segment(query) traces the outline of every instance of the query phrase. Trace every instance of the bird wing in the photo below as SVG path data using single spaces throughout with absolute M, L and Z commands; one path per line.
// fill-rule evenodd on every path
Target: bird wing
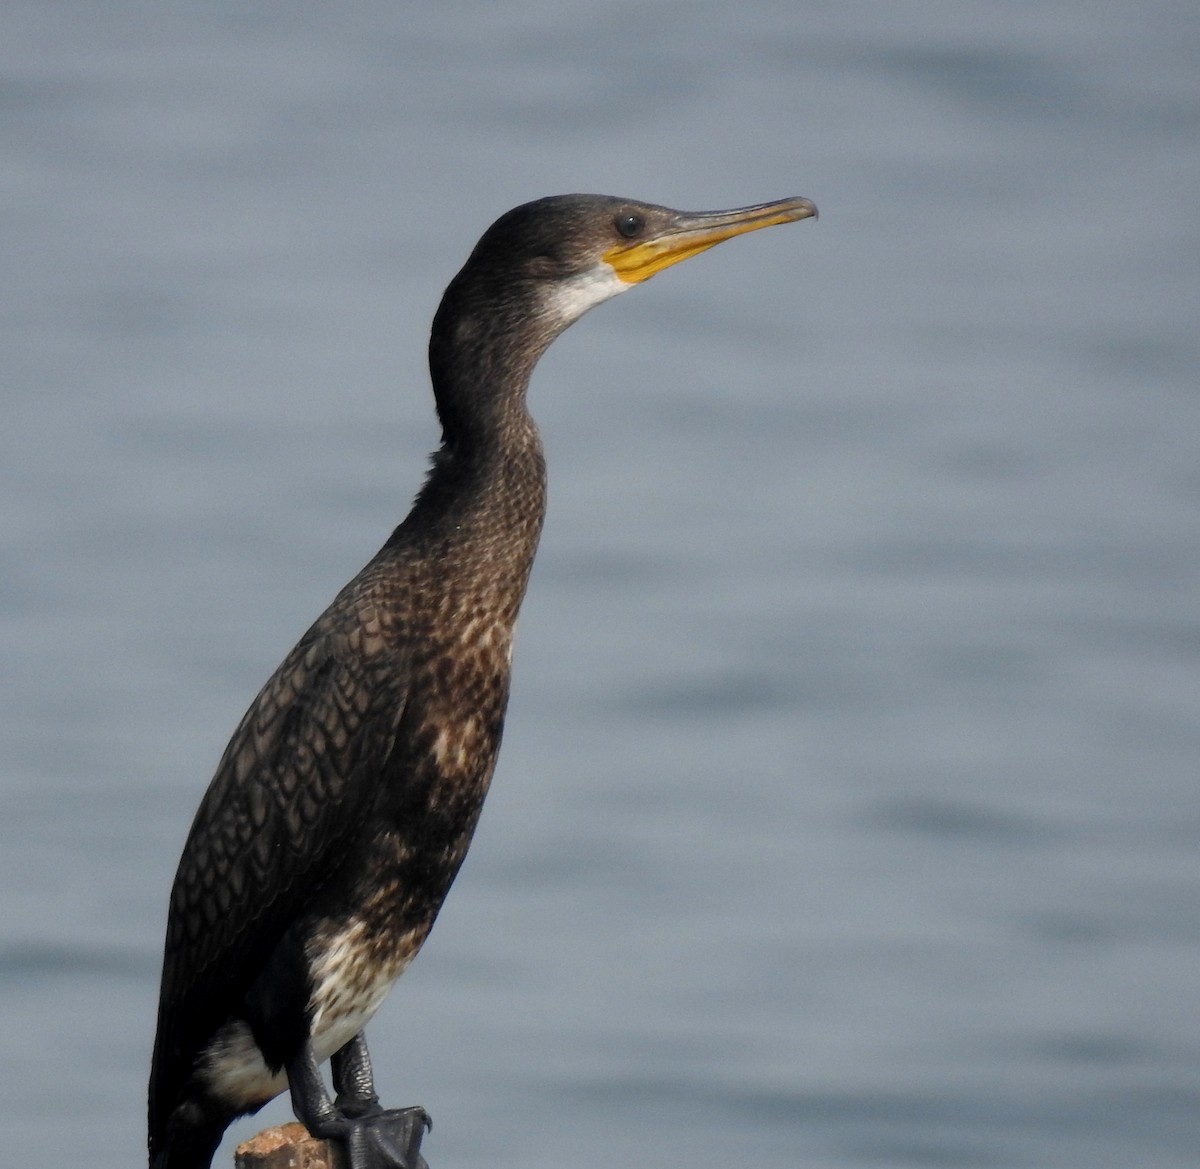
M 201 1052 L 238 1004 L 310 894 L 324 881 L 379 793 L 378 779 L 392 751 L 405 700 L 402 681 L 408 673 L 393 655 L 366 655 L 336 602 L 291 652 L 257 696 L 234 733 L 191 827 L 171 894 L 157 1032 L 150 1082 L 150 1131 L 161 1135 Z

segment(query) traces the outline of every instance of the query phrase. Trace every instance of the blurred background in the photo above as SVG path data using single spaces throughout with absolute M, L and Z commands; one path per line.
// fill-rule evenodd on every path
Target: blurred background
M 0 338 L 4 424 L 0 425 L 0 1016 L 7 1162 L 113 1169 L 143 1163 L 144 1101 L 167 893 L 190 817 L 239 714 L 294 640 L 402 518 L 437 440 L 423 351 L 439 293 L 487 224 L 511 205 L 552 192 L 598 190 L 696 210 L 809 195 L 822 218 L 733 241 L 590 315 L 552 348 L 531 389 L 551 465 L 551 511 L 521 624 L 506 747 L 473 850 L 427 947 L 369 1031 L 385 1101 L 429 1107 L 433 1169 L 960 1166 L 1193 1167 L 1200 1147 L 1200 519 L 1200 228 L 1200 16 L 1185 0 L 797 4 L 794 0 L 311 4 L 11 1 L 0 38 Z M 279 1101 L 235 1129 L 216 1162 L 228 1166 L 234 1141 L 289 1115 Z

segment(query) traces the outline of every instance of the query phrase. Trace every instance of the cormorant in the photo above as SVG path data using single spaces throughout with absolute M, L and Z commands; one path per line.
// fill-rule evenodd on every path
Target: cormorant
M 152 1169 L 206 1169 L 228 1124 L 289 1088 L 295 1113 L 313 1135 L 342 1142 L 352 1169 L 424 1169 L 418 1146 L 429 1118 L 420 1107 L 383 1111 L 376 1096 L 363 1028 L 423 943 L 466 853 L 495 766 L 508 696 L 513 629 L 543 523 L 546 474 L 538 431 L 526 408 L 526 388 L 535 363 L 554 338 L 588 309 L 659 271 L 737 234 L 816 215 L 812 202 L 796 198 L 721 212 L 685 213 L 612 196 L 570 195 L 542 199 L 510 210 L 487 230 L 445 293 L 432 325 L 428 359 L 443 441 L 410 512 L 374 558 L 346 585 L 268 680 L 235 730 L 192 824 L 172 888 L 149 1095 L 149 1152 Z M 332 1061 L 333 1099 L 318 1070 L 325 1059 Z

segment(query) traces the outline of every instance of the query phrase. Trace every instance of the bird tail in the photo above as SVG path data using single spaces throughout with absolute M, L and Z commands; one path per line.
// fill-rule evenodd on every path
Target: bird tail
M 190 1101 L 173 1110 L 163 1133 L 157 1134 L 151 1129 L 149 1144 L 149 1169 L 209 1169 L 225 1130 L 231 1118 L 224 1114 L 218 1116 L 195 1101 Z

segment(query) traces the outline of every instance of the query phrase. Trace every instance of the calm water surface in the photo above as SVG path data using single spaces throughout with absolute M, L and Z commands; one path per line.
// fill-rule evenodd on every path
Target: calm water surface
M 749 1166 L 773 1169 L 951 1166 L 1172 1169 L 1200 1164 L 1200 680 L 1199 388 L 1200 20 L 1192 3 L 662 3 L 41 4 L 16 0 L 0 35 L 3 356 L 0 774 L 0 1001 L 7 1161 L 117 1169 L 142 1162 L 143 1102 L 167 890 L 189 819 L 236 718 L 290 644 L 403 515 L 436 438 L 422 355 L 436 297 L 486 223 L 514 203 L 559 190 L 601 190 L 692 208 L 810 195 L 822 219 L 729 243 L 588 317 L 555 346 L 532 387 L 550 458 L 552 506 L 520 633 L 506 748 L 476 843 L 432 940 L 371 1028 L 379 1079 L 390 1102 L 426 1104 L 438 1122 L 426 1149 L 434 1169 Z M 235 1135 L 288 1114 L 278 1103 Z

